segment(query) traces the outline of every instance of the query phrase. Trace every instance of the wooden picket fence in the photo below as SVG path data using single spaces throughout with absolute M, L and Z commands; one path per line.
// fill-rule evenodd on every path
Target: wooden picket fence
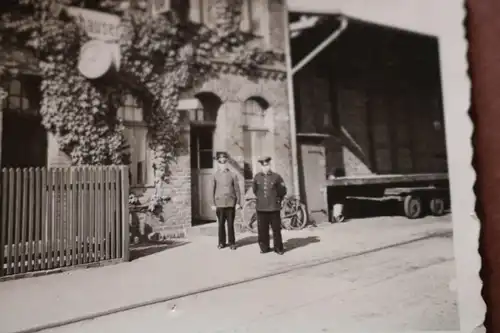
M 0 241 L 0 277 L 22 275 L 33 272 L 46 271 L 68 267 L 110 261 L 128 260 L 129 229 L 128 192 L 128 168 L 124 166 L 105 166 L 99 167 L 44 168 L 5 169 L 1 170 Z

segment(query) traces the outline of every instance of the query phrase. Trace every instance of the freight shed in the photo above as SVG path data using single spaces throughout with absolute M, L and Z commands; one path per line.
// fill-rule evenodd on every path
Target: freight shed
M 426 210 L 438 215 L 443 213 L 448 203 L 448 177 L 440 74 L 438 40 L 434 37 L 368 23 L 338 15 L 323 16 L 292 13 L 290 18 L 291 28 L 290 34 L 293 81 L 301 196 L 308 208 L 309 216 L 312 220 L 344 220 L 342 211 L 332 212 L 333 207 L 342 207 L 346 197 L 385 197 L 390 192 L 402 202 L 402 211 L 410 218 L 421 217 Z

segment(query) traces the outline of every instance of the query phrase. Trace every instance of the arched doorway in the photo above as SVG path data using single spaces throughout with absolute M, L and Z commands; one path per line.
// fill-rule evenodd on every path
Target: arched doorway
M 244 166 L 245 190 L 246 191 L 253 178 L 258 171 L 258 158 L 264 155 L 268 155 L 272 157 L 273 153 L 272 127 L 272 123 L 269 103 L 261 97 L 254 96 L 248 99 L 244 102 L 243 115 L 243 144 Z
M 2 108 L 3 116 L 1 154 L 1 166 L 9 168 L 42 167 L 47 165 L 47 133 L 42 124 L 42 119 L 39 111 L 41 98 L 40 89 L 40 77 L 29 75 L 22 75 L 11 80 L 8 87 L 8 97 L 4 99 Z
M 197 95 L 189 112 L 190 124 L 190 152 L 191 168 L 192 208 L 193 224 L 197 224 L 215 221 L 216 219 L 215 212 L 211 210 L 212 200 L 212 180 L 214 165 L 214 135 L 216 127 L 218 112 L 222 104 L 221 98 L 212 93 L 204 92 Z

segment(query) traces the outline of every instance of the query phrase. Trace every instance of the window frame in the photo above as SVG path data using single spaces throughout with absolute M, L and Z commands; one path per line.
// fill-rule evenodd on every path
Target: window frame
M 271 132 L 267 128 L 261 127 L 253 127 L 244 125 L 243 128 L 243 135 L 244 139 L 247 132 L 250 136 L 250 145 L 249 149 L 250 157 L 250 161 L 246 160 L 245 152 L 244 155 L 244 164 L 250 164 L 251 168 L 251 174 L 248 174 L 244 167 L 244 176 L 245 180 L 251 180 L 254 178 L 258 171 L 259 164 L 258 160 L 262 157 L 263 151 L 256 153 L 254 152 L 255 148 L 259 146 L 262 147 L 269 144 L 269 137 Z M 246 149 L 246 142 L 244 142 L 244 149 Z M 259 135 L 263 135 L 263 137 L 259 138 Z M 259 145 L 258 140 L 262 140 Z
M 149 147 L 150 137 L 149 128 L 144 120 L 145 104 L 131 92 L 127 93 L 124 101 L 117 111 L 117 116 L 122 120 L 125 127 L 125 131 L 130 133 L 125 133 L 125 138 L 128 145 L 131 159 L 129 167 L 129 178 L 131 188 L 148 187 L 153 186 L 155 174 L 152 161 L 152 152 Z M 140 155 L 135 148 L 139 145 L 135 142 L 131 142 L 131 139 L 136 141 L 139 136 L 136 134 L 138 130 L 143 131 L 144 135 L 144 144 L 140 146 L 144 149 Z M 133 118 L 136 119 L 127 119 L 127 109 L 135 109 Z M 143 169 L 139 178 L 139 168 L 142 167 Z M 139 113 L 141 117 L 134 118 L 138 115 L 134 114 Z M 142 161 L 141 157 L 145 157 Z
M 14 112 L 21 116 L 28 117 L 41 117 L 39 110 L 39 106 L 41 95 L 36 100 L 34 96 L 30 96 L 29 90 L 26 86 L 30 84 L 30 78 L 38 80 L 36 76 L 22 74 L 17 77 L 12 78 L 6 85 L 6 90 L 7 94 L 1 103 L 2 103 L 1 108 L 2 112 Z M 14 82 L 19 82 L 19 93 L 12 93 L 12 86 Z M 15 108 L 11 107 L 11 98 L 17 98 L 19 103 L 19 107 Z M 38 92 L 40 83 L 38 82 L 31 84 L 39 86 L 36 89 Z M 27 106 L 25 106 L 25 102 L 27 102 Z M 33 106 L 38 104 L 38 106 L 36 107 Z
M 190 168 L 197 170 L 206 170 L 215 168 L 214 162 L 214 158 L 215 150 L 213 138 L 215 127 L 211 124 L 192 124 L 191 129 L 191 140 L 195 139 L 195 142 L 191 142 L 190 147 L 191 152 L 190 153 L 191 159 Z M 200 134 L 205 131 L 211 134 L 212 136 L 210 148 L 200 148 L 200 138 L 202 137 Z M 206 153 L 210 152 L 211 167 L 207 168 L 201 168 L 201 153 Z M 197 156 L 196 157 L 196 161 L 197 162 L 193 163 L 193 155 Z

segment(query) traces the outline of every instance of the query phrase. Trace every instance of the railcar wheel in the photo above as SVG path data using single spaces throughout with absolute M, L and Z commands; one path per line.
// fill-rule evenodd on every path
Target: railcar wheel
M 445 204 L 444 199 L 435 197 L 437 198 L 432 198 L 429 203 L 430 212 L 435 216 L 440 216 L 444 215 L 445 208 Z
M 420 217 L 421 217 L 423 209 L 422 208 L 422 200 L 420 197 L 413 195 L 409 195 L 407 196 L 406 196 L 403 202 L 405 216 L 410 219 L 416 219 Z

